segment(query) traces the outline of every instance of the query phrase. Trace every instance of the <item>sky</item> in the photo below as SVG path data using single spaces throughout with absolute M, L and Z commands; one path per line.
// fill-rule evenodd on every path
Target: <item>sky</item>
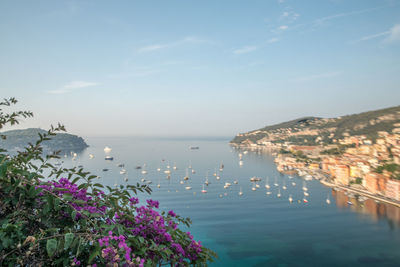
M 20 101 L 15 109 L 33 111 L 35 119 L 23 120 L 19 128 L 36 127 L 47 128 L 52 124 L 63 123 L 70 133 L 86 136 L 233 136 L 238 133 L 305 116 L 333 117 L 400 105 L 400 0 L 288 0 L 240 1 L 232 0 L 174 1 L 170 0 L 150 1 L 36 1 L 2 0 L 0 4 L 0 92 L 2 98 L 15 97 Z

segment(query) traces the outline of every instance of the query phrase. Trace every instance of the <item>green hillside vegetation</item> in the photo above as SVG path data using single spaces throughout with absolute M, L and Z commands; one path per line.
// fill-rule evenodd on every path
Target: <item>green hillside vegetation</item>
M 387 108 L 334 118 L 327 119 L 316 117 L 305 117 L 265 127 L 246 133 L 242 136 L 236 136 L 230 143 L 239 144 L 246 140 L 249 140 L 255 143 L 259 140 L 271 134 L 285 133 L 289 129 L 292 133 L 307 129 L 310 130 L 318 130 L 323 143 L 328 144 L 332 143 L 333 139 L 338 139 L 343 138 L 345 134 L 352 135 L 364 135 L 373 140 L 377 138 L 377 132 L 382 131 L 391 132 L 393 128 L 396 128 L 395 124 L 400 122 L 400 106 Z M 275 140 L 274 142 L 288 141 L 294 144 L 305 145 L 313 145 L 318 144 L 314 141 L 317 136 L 305 135 L 292 136 L 279 140 Z
M 6 137 L 6 139 L 0 139 L 0 147 L 4 148 L 11 152 L 20 151 L 30 143 L 34 143 L 38 138 L 40 133 L 42 135 L 46 133 L 47 131 L 37 128 L 27 128 L 29 129 L 17 130 L 13 130 L 0 133 Z M 66 152 L 71 151 L 79 152 L 83 150 L 88 147 L 84 139 L 78 136 L 70 134 L 64 133 L 59 133 L 50 140 L 43 141 L 43 150 L 47 152 L 59 150 Z

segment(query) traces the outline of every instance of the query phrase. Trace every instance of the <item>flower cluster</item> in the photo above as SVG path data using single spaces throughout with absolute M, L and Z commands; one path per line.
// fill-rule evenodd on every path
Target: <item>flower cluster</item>
M 106 214 L 108 207 L 100 205 L 101 201 L 95 200 L 104 200 L 104 192 L 101 191 L 96 194 L 88 194 L 87 189 L 79 189 L 77 185 L 72 183 L 68 179 L 62 178 L 60 180 L 42 184 L 37 186 L 61 197 L 67 194 L 72 195 L 72 200 L 68 203 L 78 212 L 74 220 L 78 219 L 82 216 L 79 211 L 85 210 L 91 213 L 97 213 L 101 214 L 105 222 L 109 225 L 122 225 L 128 229 L 131 235 L 150 240 L 159 246 L 169 247 L 173 253 L 169 257 L 171 261 L 182 263 L 186 258 L 190 261 L 194 261 L 198 258 L 198 254 L 202 252 L 202 246 L 200 242 L 195 241 L 190 233 L 186 233 L 187 238 L 182 240 L 179 235 L 174 238 L 178 223 L 173 220 L 177 219 L 174 211 L 170 210 L 167 217 L 162 216 L 159 212 L 154 209 L 159 209 L 159 202 L 151 199 L 146 200 L 147 206 L 136 206 L 140 203 L 138 198 L 132 197 L 127 200 L 130 208 L 131 214 L 127 214 L 124 212 L 115 212 L 113 216 L 109 216 Z M 155 254 L 151 251 L 144 257 L 135 257 L 134 251 L 135 247 L 126 240 L 126 236 L 122 235 L 115 235 L 110 230 L 107 235 L 97 240 L 101 249 L 101 256 L 109 265 L 128 266 L 143 266 L 147 259 L 155 260 Z M 81 263 L 74 258 L 73 264 L 77 266 Z
M 82 217 L 81 213 L 79 211 L 85 210 L 91 213 L 99 213 L 104 214 L 108 207 L 104 206 L 99 206 L 96 201 L 93 201 L 93 198 L 87 194 L 87 189 L 79 189 L 77 185 L 72 183 L 66 178 L 62 178 L 58 180 L 60 181 L 55 181 L 39 185 L 38 188 L 41 188 L 51 192 L 61 197 L 67 194 L 71 195 L 73 200 L 80 200 L 79 204 L 73 201 L 69 201 L 69 204 L 78 212 L 74 219 L 78 219 Z M 104 196 L 104 192 L 100 191 L 97 195 L 98 198 L 102 198 Z M 42 196 L 45 192 L 41 192 Z

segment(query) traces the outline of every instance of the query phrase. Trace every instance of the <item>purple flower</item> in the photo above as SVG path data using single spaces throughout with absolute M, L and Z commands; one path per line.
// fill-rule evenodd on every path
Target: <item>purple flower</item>
M 172 210 L 171 209 L 168 213 L 168 215 L 172 216 L 170 217 L 175 217 L 176 215 L 174 211 Z

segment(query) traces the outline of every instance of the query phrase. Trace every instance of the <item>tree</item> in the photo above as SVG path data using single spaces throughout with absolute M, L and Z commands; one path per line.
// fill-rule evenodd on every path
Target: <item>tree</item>
M 52 165 L 50 159 L 59 158 L 60 150 L 43 157 L 41 143 L 50 139 L 59 132 L 65 131 L 65 127 L 59 124 L 43 134 L 39 133 L 37 142 L 31 143 L 21 152 L 14 156 L 8 155 L 6 150 L 0 149 L 0 266 L 65 266 L 69 265 L 114 266 L 159 266 L 163 265 L 180 266 L 196 265 L 205 266 L 217 256 L 214 252 L 202 246 L 200 241 L 194 240 L 190 232 L 185 233 L 178 228 L 179 223 L 188 226 L 192 223 L 189 218 L 183 218 L 172 212 L 157 212 L 159 202 L 149 199 L 143 206 L 135 195 L 138 191 L 151 193 L 151 188 L 141 184 L 122 186 L 117 188 L 105 187 L 96 181 L 97 176 L 85 171 L 81 168 L 58 168 Z M 18 119 L 32 117 L 32 112 L 21 111 L 8 114 L 3 112 L 3 108 L 18 103 L 13 97 L 0 102 L 0 130 L 7 124 L 13 125 L 18 123 Z M 43 173 L 50 173 L 47 177 Z

